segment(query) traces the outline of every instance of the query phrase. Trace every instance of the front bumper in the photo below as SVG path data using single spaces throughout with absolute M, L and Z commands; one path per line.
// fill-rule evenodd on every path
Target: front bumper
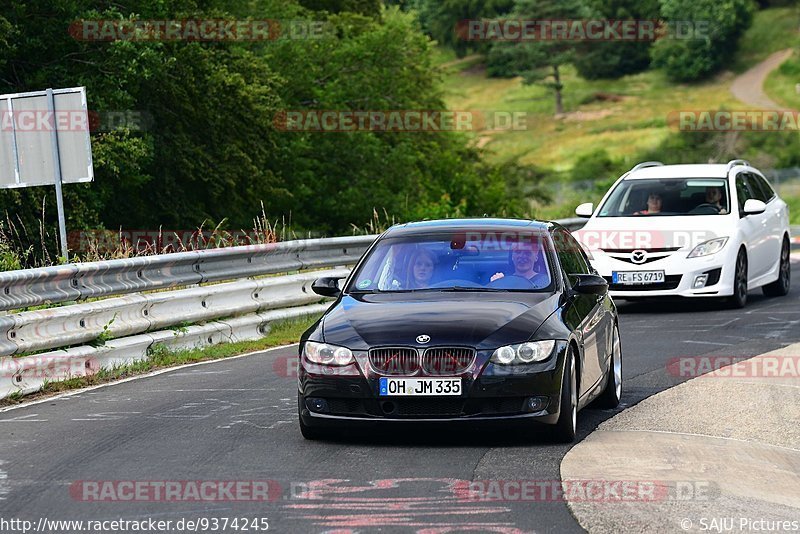
M 641 265 L 637 265 L 611 257 L 602 252 L 593 252 L 592 266 L 609 282 L 609 293 L 614 298 L 653 297 L 669 296 L 695 298 L 729 296 L 734 294 L 734 271 L 735 259 L 729 260 L 727 252 L 730 248 L 730 243 L 721 252 L 706 257 L 694 258 L 686 258 L 688 252 L 678 251 L 666 258 Z M 617 271 L 654 271 L 662 269 L 665 273 L 665 283 L 645 285 L 618 285 L 612 283 L 612 272 Z M 705 275 L 708 281 L 701 287 L 695 287 L 697 278 Z
M 462 381 L 462 394 L 458 396 L 379 396 L 379 375 L 372 370 L 365 353 L 356 355 L 358 374 L 334 375 L 320 373 L 318 368 L 301 360 L 298 375 L 298 411 L 303 423 L 309 426 L 340 426 L 352 424 L 387 421 L 396 422 L 420 422 L 495 421 L 528 420 L 551 424 L 557 421 L 560 408 L 561 389 L 566 351 L 566 342 L 561 341 L 556 344 L 553 355 L 546 361 L 523 366 L 500 366 L 489 362 L 492 351 L 479 351 L 473 366 L 459 376 Z M 545 407 L 534 412 L 527 409 L 528 399 L 533 397 L 539 397 Z M 315 403 L 307 399 L 324 399 L 326 410 L 319 410 Z

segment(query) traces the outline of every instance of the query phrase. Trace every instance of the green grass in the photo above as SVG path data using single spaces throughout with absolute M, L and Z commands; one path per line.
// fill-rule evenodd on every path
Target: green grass
M 733 74 L 724 73 L 709 81 L 696 84 L 673 84 L 659 71 L 650 71 L 613 80 L 588 81 L 580 78 L 572 67 L 563 68 L 565 117 L 554 117 L 554 98 L 550 90 L 538 85 L 524 85 L 520 79 L 487 79 L 483 70 L 472 66 L 446 73 L 444 78 L 447 104 L 450 108 L 463 110 L 524 112 L 527 120 L 527 129 L 493 131 L 488 129 L 474 132 L 475 142 L 486 150 L 490 159 L 501 162 L 517 159 L 521 162 L 567 172 L 579 156 L 602 149 L 606 150 L 610 156 L 633 164 L 637 154 L 657 147 L 674 130 L 666 123 L 670 112 L 681 110 L 708 110 L 724 106 L 731 109 L 744 108 L 730 93 L 729 87 Z M 618 101 L 602 100 L 609 97 Z
M 129 377 L 148 373 L 160 369 L 196 362 L 221 359 L 232 356 L 297 342 L 303 332 L 319 318 L 319 313 L 299 318 L 272 323 L 269 332 L 265 337 L 255 340 L 213 345 L 208 347 L 175 351 L 169 350 L 162 345 L 157 345 L 148 350 L 148 358 L 128 365 L 114 367 L 110 369 L 102 369 L 90 376 L 73 378 L 62 381 L 46 382 L 41 391 L 24 397 L 19 394 L 14 394 L 4 399 L 0 399 L 0 406 L 14 405 L 27 400 L 34 399 L 65 391 L 111 382 Z
M 605 149 L 612 159 L 634 164 L 638 154 L 655 148 L 675 130 L 667 123 L 670 112 L 681 110 L 746 109 L 731 94 L 729 88 L 735 74 L 727 70 L 703 82 L 691 84 L 677 84 L 668 80 L 662 72 L 653 70 L 613 80 L 588 81 L 580 78 L 573 67 L 563 68 L 565 116 L 555 118 L 553 91 L 540 85 L 525 86 L 520 78 L 506 79 L 487 78 L 480 57 L 471 57 L 442 68 L 446 101 L 449 108 L 464 110 L 526 112 L 528 128 L 518 131 L 485 129 L 473 133 L 475 143 L 486 150 L 489 158 L 497 162 L 513 160 L 548 168 L 558 172 L 567 172 L 581 155 Z M 745 70 L 775 51 L 800 43 L 798 9 L 786 7 L 763 10 L 756 13 L 751 27 L 742 38 L 736 60 L 732 68 L 737 71 Z M 781 92 L 789 92 L 788 84 L 782 81 Z
M 790 225 L 800 225 L 800 197 L 782 197 L 789 207 L 790 221 Z
M 785 61 L 780 67 L 769 74 L 764 84 L 764 90 L 771 99 L 780 105 L 788 109 L 800 110 L 800 93 L 798 93 L 796 87 L 800 82 L 800 47 L 798 47 L 790 58 Z
M 783 7 L 758 11 L 754 17 L 753 23 L 741 38 L 737 55 L 732 67 L 735 72 L 742 72 L 746 70 L 775 52 L 795 46 L 800 46 L 800 9 L 796 7 Z

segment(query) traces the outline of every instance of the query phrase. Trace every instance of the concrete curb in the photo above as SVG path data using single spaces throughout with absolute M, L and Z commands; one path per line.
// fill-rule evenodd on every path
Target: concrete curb
M 719 370 L 698 377 L 650 397 L 605 422 L 564 457 L 561 466 L 562 480 L 632 481 L 640 485 L 655 485 L 657 498 L 636 498 L 623 502 L 611 499 L 567 499 L 569 507 L 581 526 L 589 532 L 669 532 L 799 530 L 800 514 L 800 343 L 729 366 L 714 365 L 712 356 L 706 364 Z M 692 359 L 693 368 L 702 368 L 702 357 Z M 794 521 L 788 527 L 774 521 Z M 677 367 L 670 367 L 669 372 L 675 374 Z

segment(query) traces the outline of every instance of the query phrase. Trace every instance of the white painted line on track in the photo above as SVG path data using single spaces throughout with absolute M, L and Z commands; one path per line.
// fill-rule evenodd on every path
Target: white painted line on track
M 0 408 L 0 414 L 10 411 L 77 395 L 98 389 L 125 383 L 132 381 L 151 377 L 177 370 L 200 366 L 225 362 L 268 352 L 289 348 L 297 345 L 297 343 L 283 345 L 218 359 L 192 363 L 161 369 L 145 374 L 130 377 L 120 380 L 69 391 L 40 399 L 11 406 Z M 0 420 L 0 422 L 21 422 L 21 419 L 16 418 L 11 420 Z

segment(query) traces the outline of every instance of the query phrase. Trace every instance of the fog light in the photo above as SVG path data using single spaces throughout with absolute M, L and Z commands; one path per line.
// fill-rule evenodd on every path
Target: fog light
M 310 411 L 320 413 L 328 412 L 329 410 L 328 404 L 326 400 L 321 398 L 307 398 L 306 401 L 306 405 Z
M 544 410 L 547 406 L 549 402 L 549 398 L 542 396 L 528 398 L 526 402 L 526 410 L 530 412 L 538 412 Z
M 698 276 L 697 276 L 694 281 L 693 288 L 697 289 L 705 287 L 706 283 L 708 279 L 708 274 L 703 274 Z

